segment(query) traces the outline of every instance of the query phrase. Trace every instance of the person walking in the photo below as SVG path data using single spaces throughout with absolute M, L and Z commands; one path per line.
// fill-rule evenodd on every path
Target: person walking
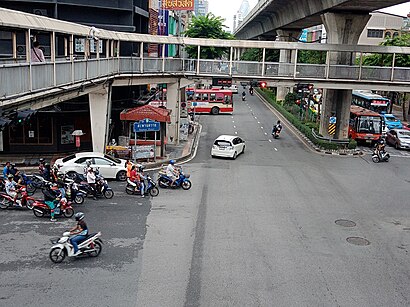
M 32 63 L 36 63 L 45 62 L 45 58 L 43 52 L 39 47 L 40 47 L 40 45 L 38 41 L 34 41 L 36 42 L 33 42 L 33 47 L 31 50 L 31 61 Z

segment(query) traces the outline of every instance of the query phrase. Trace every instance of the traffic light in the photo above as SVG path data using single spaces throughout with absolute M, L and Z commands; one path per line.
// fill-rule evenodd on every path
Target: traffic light
M 19 124 L 24 122 L 30 120 L 31 116 L 35 114 L 38 111 L 27 109 L 23 110 L 19 110 L 15 113 L 16 115 L 15 119 Z
M 265 81 L 261 81 L 259 84 L 259 87 L 262 88 L 266 88 L 267 84 Z
M 183 118 L 187 118 L 188 116 L 187 106 L 186 102 L 181 102 L 180 117 Z
M 222 78 L 218 77 L 216 78 L 212 78 L 212 86 L 216 86 L 229 87 L 232 85 L 232 78 Z

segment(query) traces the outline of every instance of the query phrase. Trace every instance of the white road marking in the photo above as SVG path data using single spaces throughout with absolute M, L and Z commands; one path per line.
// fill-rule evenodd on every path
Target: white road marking
M 263 126 L 261 126 L 261 129 L 263 129 Z
M 268 141 L 271 142 L 273 141 L 269 139 Z
M 237 134 L 239 133 L 235 131 L 236 136 Z
M 256 115 L 254 118 L 257 119 Z
M 267 135 L 266 131 L 265 134 L 266 135 Z
M 276 148 L 273 149 L 276 151 L 278 151 L 278 149 Z
M 236 128 L 235 124 L 233 127 L 234 128 Z
M 233 124 L 235 121 L 232 121 Z
M 258 124 L 260 124 L 260 121 L 258 121 Z

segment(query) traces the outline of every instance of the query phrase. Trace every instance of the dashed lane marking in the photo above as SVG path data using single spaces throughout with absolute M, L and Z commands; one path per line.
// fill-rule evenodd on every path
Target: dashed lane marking
M 268 141 L 271 142 L 273 141 L 269 139 Z
M 278 151 L 278 149 L 276 148 L 273 149 L 276 151 Z
M 235 135 L 237 135 L 239 133 L 235 131 Z

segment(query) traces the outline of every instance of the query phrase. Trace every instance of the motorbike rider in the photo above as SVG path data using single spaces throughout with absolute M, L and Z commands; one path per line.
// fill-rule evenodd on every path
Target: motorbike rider
M 385 153 L 385 142 L 383 138 L 379 138 L 375 146 L 375 153 L 380 157 L 378 158 L 382 158 Z
M 6 193 L 11 197 L 13 198 L 13 204 L 18 204 L 16 205 L 20 207 L 22 206 L 21 203 L 16 202 L 17 198 L 18 195 L 16 190 L 17 184 L 14 180 L 14 176 L 11 174 L 10 173 L 7 177 L 8 179 L 5 184 Z
M 170 160 L 168 165 L 166 169 L 166 173 L 167 177 L 168 177 L 172 180 L 171 185 L 171 186 L 175 185 L 175 181 L 179 178 L 179 170 L 175 165 L 175 163 L 176 161 L 172 159 L 173 160 Z
M 96 200 L 97 198 L 97 191 L 96 180 L 96 176 L 92 167 L 89 167 L 87 171 L 87 176 L 86 174 L 87 182 L 91 187 L 93 192 L 93 199 Z
M 39 161 L 39 167 L 38 165 L 39 174 L 43 177 L 44 177 L 45 165 L 45 160 L 44 158 L 40 158 Z
M 242 101 L 245 101 L 246 96 L 246 92 L 244 90 L 242 93 Z
M 56 221 L 55 216 L 55 210 L 59 207 L 61 198 L 63 196 L 60 189 L 58 189 L 58 186 L 54 184 L 55 185 L 51 185 L 48 187 L 43 189 L 42 192 L 44 196 L 44 202 L 50 209 L 50 214 L 51 216 L 50 221 L 54 222 Z
M 125 167 L 127 171 L 127 178 L 130 178 L 131 174 L 131 171 L 133 164 L 130 160 L 126 160 Z
M 10 162 L 6 162 L 6 163 L 3 169 L 3 176 L 5 180 L 9 174 L 10 168 Z
M 136 192 L 139 188 L 141 192 L 141 196 L 144 197 L 144 192 L 145 188 L 144 185 L 143 180 L 141 180 L 140 172 L 138 171 L 137 170 L 137 166 L 135 165 L 134 164 L 131 168 L 130 177 L 130 181 L 136 184 L 135 190 Z
M 70 235 L 76 235 L 70 238 L 70 242 L 73 246 L 74 250 L 74 255 L 72 256 L 76 256 L 81 253 L 78 249 L 78 243 L 82 241 L 87 237 L 88 233 L 88 228 L 86 223 L 84 220 L 85 214 L 82 212 L 77 212 L 74 216 L 77 222 L 76 226 L 71 229 L 70 230 Z
M 144 173 L 145 166 L 141 165 L 138 167 L 138 173 L 140 181 L 140 186 L 141 196 L 144 197 L 145 193 L 145 181 L 146 177 Z
M 253 95 L 254 90 L 252 86 L 250 86 L 249 91 L 250 95 Z
M 282 126 L 280 120 L 278 120 L 276 124 L 277 125 L 274 125 L 272 130 L 272 134 L 274 134 L 278 131 L 281 131 L 282 130 Z

